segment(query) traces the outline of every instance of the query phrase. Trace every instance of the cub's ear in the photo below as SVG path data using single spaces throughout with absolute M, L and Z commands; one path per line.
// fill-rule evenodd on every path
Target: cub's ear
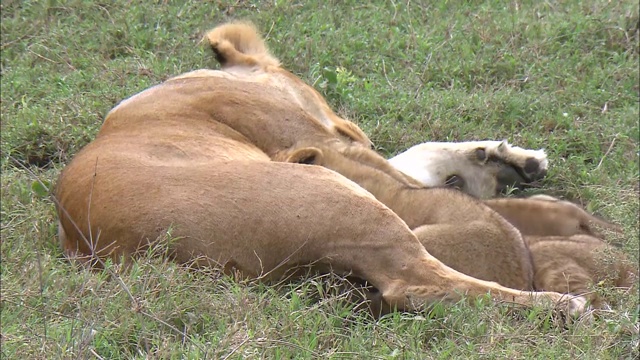
M 323 155 L 322 151 L 320 149 L 313 147 L 306 147 L 299 149 L 295 150 L 286 160 L 286 162 L 294 163 L 307 164 L 313 164 L 317 165 L 321 162 Z

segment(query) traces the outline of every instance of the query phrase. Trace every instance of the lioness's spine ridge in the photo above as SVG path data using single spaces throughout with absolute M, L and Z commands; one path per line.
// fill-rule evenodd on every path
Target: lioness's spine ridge
M 280 66 L 279 60 L 271 55 L 255 25 L 250 22 L 242 21 L 237 21 L 221 25 L 211 30 L 206 34 L 206 38 L 215 54 L 217 59 L 223 67 L 242 65 L 247 66 Z

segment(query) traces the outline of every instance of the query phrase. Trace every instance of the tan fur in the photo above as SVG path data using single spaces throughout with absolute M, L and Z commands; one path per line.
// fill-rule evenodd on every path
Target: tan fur
M 206 37 L 224 64 L 222 71 L 202 70 L 176 77 L 125 100 L 109 113 L 95 140 L 80 151 L 61 173 L 56 192 L 62 246 L 69 256 L 130 257 L 153 243 L 170 229 L 173 240 L 169 245 L 170 254 L 176 261 L 205 266 L 216 265 L 239 272 L 245 276 L 266 279 L 280 278 L 300 265 L 312 265 L 317 270 L 350 274 L 374 284 L 388 307 L 411 310 L 439 300 L 458 301 L 465 294 L 471 298 L 489 293 L 497 300 L 529 305 L 550 301 L 559 303 L 572 314 L 584 311 L 585 300 L 551 292 L 537 293 L 523 292 L 464 275 L 446 266 L 428 253 L 399 215 L 362 188 L 338 173 L 321 167 L 271 161 L 270 157 L 304 140 L 346 142 L 376 157 L 375 151 L 368 150 L 369 140 L 356 126 L 334 114 L 318 92 L 276 64 L 265 48 L 254 43 L 259 37 L 252 26 L 238 23 L 213 29 Z M 448 219 L 435 208 L 431 211 L 415 218 L 406 213 L 400 214 L 413 224 Z M 483 212 L 478 206 L 470 204 L 458 212 Z M 491 231 L 512 233 L 512 229 L 498 226 L 496 220 Z M 452 233 L 447 236 L 484 236 L 471 233 Z M 470 214 L 462 217 L 473 221 L 477 216 Z M 456 197 L 442 193 L 442 200 Z
M 371 151 L 335 141 L 330 142 L 300 143 L 293 148 L 276 154 L 273 160 L 300 163 L 309 163 L 323 166 L 338 172 L 362 186 L 401 217 L 414 232 L 425 248 L 434 256 L 456 270 L 484 280 L 495 281 L 505 286 L 529 290 L 533 288 L 533 267 L 528 249 L 518 231 L 498 215 L 477 200 L 458 191 L 444 188 L 427 188 L 405 181 L 400 172 L 396 170 L 383 158 Z M 502 253 L 506 256 L 495 256 Z
M 621 232 L 620 227 L 600 219 L 588 213 L 578 206 L 570 202 L 561 200 L 545 195 L 538 195 L 527 198 L 519 199 L 496 199 L 484 200 L 485 204 L 500 214 L 516 227 L 523 235 L 544 236 L 569 236 L 583 234 L 601 237 L 600 233 L 593 226 L 593 224 L 612 231 Z
M 212 49 L 218 57 L 218 61 L 224 66 L 239 66 L 252 67 L 256 66 L 269 67 L 279 67 L 280 63 L 276 58 L 271 55 L 266 47 L 262 38 L 252 23 L 238 21 L 238 22 L 229 23 L 225 26 L 218 27 L 207 33 L 206 37 Z
M 575 235 L 570 237 L 553 236 L 549 237 L 528 236 L 524 238 L 528 244 L 533 257 L 536 270 L 534 280 L 535 288 L 541 290 L 563 292 L 586 296 L 594 306 L 599 308 L 605 306 L 605 300 L 594 290 L 594 286 L 601 287 L 607 287 L 630 288 L 638 279 L 638 269 L 621 252 L 596 237 L 585 235 Z
M 557 236 L 541 237 L 529 236 L 525 242 L 502 222 L 497 220 L 494 212 L 487 209 L 474 199 L 449 189 L 425 189 L 406 183 L 398 176 L 394 177 L 383 159 L 368 151 L 335 141 L 328 142 L 300 143 L 292 148 L 276 154 L 273 160 L 320 165 L 332 169 L 357 182 L 393 210 L 413 228 L 417 224 L 429 224 L 415 227 L 413 231 L 429 253 L 450 267 L 466 274 L 485 280 L 495 281 L 506 286 L 527 290 L 567 292 L 575 294 L 587 294 L 594 304 L 601 306 L 597 298 L 587 291 L 591 283 L 603 279 L 596 272 L 596 249 L 606 249 L 613 252 L 610 246 L 596 238 L 588 236 Z M 554 235 L 573 235 L 576 219 L 589 219 L 589 214 L 571 204 L 567 209 L 567 202 L 561 202 L 549 197 L 536 196 L 529 199 L 505 199 L 501 204 L 515 202 L 514 210 L 522 218 L 527 217 L 532 226 L 544 227 L 550 220 L 538 206 L 545 205 L 544 210 L 552 211 L 557 217 L 547 232 Z M 608 273 L 618 274 L 622 278 L 615 282 L 616 286 L 630 286 L 627 275 L 629 267 L 625 265 L 622 254 L 617 254 L 610 260 Z M 543 224 L 537 223 L 540 218 Z

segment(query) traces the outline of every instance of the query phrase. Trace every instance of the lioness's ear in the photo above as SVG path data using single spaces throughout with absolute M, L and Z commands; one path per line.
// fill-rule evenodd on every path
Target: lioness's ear
M 323 154 L 321 150 L 317 148 L 313 147 L 305 147 L 307 148 L 302 148 L 295 151 L 288 157 L 286 161 L 291 163 L 310 164 L 319 164 L 322 158 Z
M 364 132 L 355 124 L 348 121 L 344 121 L 346 122 L 336 124 L 335 128 L 338 134 L 348 139 L 353 142 L 358 143 L 365 146 L 365 147 L 372 148 L 373 144 Z

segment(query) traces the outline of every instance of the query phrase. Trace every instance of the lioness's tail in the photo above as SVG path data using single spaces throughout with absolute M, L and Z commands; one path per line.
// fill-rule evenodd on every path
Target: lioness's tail
M 254 25 L 248 22 L 233 22 L 218 26 L 207 33 L 206 37 L 210 45 L 222 67 L 241 66 L 279 66 L 280 64 L 278 60 L 270 54 L 262 38 Z

